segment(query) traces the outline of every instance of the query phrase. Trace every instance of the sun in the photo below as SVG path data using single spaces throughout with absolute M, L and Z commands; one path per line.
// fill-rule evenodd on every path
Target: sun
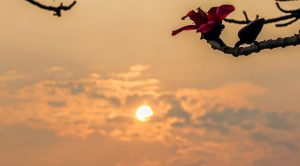
M 150 120 L 150 119 L 153 115 L 154 114 L 150 106 L 146 105 L 141 105 L 143 106 L 138 107 L 136 111 L 136 118 L 141 121 L 145 122 L 149 120 Z

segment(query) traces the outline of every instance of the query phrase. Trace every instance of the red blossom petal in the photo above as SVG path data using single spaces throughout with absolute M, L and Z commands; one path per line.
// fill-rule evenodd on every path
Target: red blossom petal
M 218 7 L 216 11 L 216 15 L 220 21 L 224 20 L 229 14 L 235 10 L 235 7 L 232 5 L 224 4 L 226 5 L 222 5 Z
M 181 18 L 183 20 L 187 18 L 188 17 L 198 26 L 202 25 L 202 24 L 207 22 L 208 18 L 207 14 L 200 8 L 198 8 L 197 11 L 192 10 L 187 13 L 186 15 Z
M 210 8 L 210 10 L 208 12 L 208 20 L 211 21 L 218 21 L 217 14 L 217 8 L 219 7 L 214 7 Z
M 205 20 L 206 19 L 207 20 L 208 15 L 199 7 L 197 10 L 197 12 L 202 19 Z
M 186 15 L 181 18 L 183 20 L 187 18 L 188 17 L 190 17 L 196 14 L 197 13 L 193 10 L 192 10 L 190 11 L 186 14 Z
M 193 30 L 197 29 L 197 26 L 195 25 L 187 25 L 189 26 L 184 26 L 184 27 L 177 29 L 179 30 L 172 31 L 172 36 L 174 36 L 181 32 L 185 30 Z
M 209 21 L 208 23 L 204 24 L 197 29 L 197 32 L 205 33 L 209 32 L 213 30 L 217 23 L 213 21 Z
M 207 22 L 208 22 L 208 15 L 200 8 L 197 9 L 197 14 L 193 17 L 191 17 L 191 21 L 192 19 L 196 25 L 199 26 Z

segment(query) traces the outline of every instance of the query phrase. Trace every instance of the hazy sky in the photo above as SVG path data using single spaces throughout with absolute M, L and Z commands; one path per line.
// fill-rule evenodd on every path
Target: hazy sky
M 229 16 L 233 18 L 243 19 L 242 11 L 247 10 L 250 18 L 254 18 L 257 13 L 266 18 L 280 16 L 273 0 L 222 1 L 182 0 L 79 0 L 77 5 L 70 11 L 64 12 L 61 18 L 54 17 L 51 12 L 41 10 L 22 0 L 8 0 L 2 2 L 0 9 L 1 31 L 0 40 L 0 165 L 7 166 L 185 166 L 216 166 L 220 165 L 237 166 L 300 165 L 300 145 L 300 65 L 299 46 L 264 51 L 249 56 L 236 58 L 211 49 L 204 41 L 199 40 L 199 34 L 192 32 L 184 32 L 172 38 L 171 31 L 192 22 L 179 20 L 188 11 L 200 6 L 207 11 L 210 7 L 227 3 L 235 5 L 236 11 Z M 281 37 L 297 33 L 299 29 L 300 21 L 288 27 L 276 29 L 274 25 L 265 25 L 259 40 Z M 241 26 L 225 23 L 226 27 L 222 35 L 225 42 L 232 45 L 238 40 L 237 33 Z M 135 116 L 136 109 L 145 103 L 153 109 L 154 115 L 148 122 L 139 122 Z M 281 3 L 287 9 L 299 8 L 299 2 Z M 62 1 L 44 0 L 40 2 L 51 4 L 58 4 Z

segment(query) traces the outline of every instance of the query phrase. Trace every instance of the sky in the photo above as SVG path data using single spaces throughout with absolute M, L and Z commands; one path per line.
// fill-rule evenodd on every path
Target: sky
M 22 0 L 1 1 L 0 12 L 1 27 L 0 44 L 0 165 L 7 166 L 140 166 L 240 166 L 279 166 L 283 165 L 292 166 L 300 164 L 300 102 L 300 67 L 299 46 L 274 49 L 236 58 L 211 49 L 205 41 L 199 39 L 201 35 L 191 31 L 182 33 L 173 38 L 171 31 L 192 22 L 180 20 L 188 11 L 200 7 L 205 10 L 223 4 L 233 4 L 237 10 L 231 14 L 230 18 L 243 19 L 242 11 L 246 10 L 252 19 L 257 13 L 262 17 L 269 18 L 283 15 L 277 10 L 274 0 L 256 1 L 211 0 L 213 1 L 195 0 L 184 1 L 180 0 L 79 0 L 72 10 L 63 13 L 62 18 L 54 17 L 51 12 L 39 9 Z M 298 33 L 300 24 L 297 22 L 287 27 L 277 29 L 273 23 L 265 26 L 257 40 L 274 39 Z M 238 39 L 237 32 L 243 26 L 225 23 L 226 28 L 221 35 L 225 42 L 232 46 Z M 136 109 L 142 105 L 149 105 L 155 114 L 147 121 L 141 122 L 135 116 Z M 281 4 L 289 10 L 299 6 L 299 1 Z M 46 4 L 58 4 L 63 1 L 40 0 Z M 73 2 L 65 0 L 64 4 Z

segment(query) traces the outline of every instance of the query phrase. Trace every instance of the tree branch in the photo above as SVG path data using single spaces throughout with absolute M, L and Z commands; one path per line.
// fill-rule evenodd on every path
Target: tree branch
M 295 46 L 300 44 L 300 31 L 299 34 L 296 34 L 293 36 L 288 37 L 280 38 L 273 40 L 272 39 L 270 40 L 258 42 L 249 46 L 245 47 L 241 47 L 235 48 L 227 46 L 223 46 L 219 43 L 215 41 L 207 41 L 211 46 L 213 49 L 221 51 L 226 54 L 230 54 L 236 57 L 243 55 L 247 56 L 248 55 L 255 52 L 258 52 L 265 49 L 271 49 L 281 47 L 283 48 L 287 46 Z
M 289 19 L 293 19 L 293 21 L 291 21 L 285 24 L 276 24 L 277 27 L 281 27 L 289 25 L 295 22 L 299 19 L 300 19 L 300 7 L 299 9 L 291 10 L 286 10 L 282 8 L 279 4 L 280 3 L 276 3 L 277 8 L 282 12 L 286 14 L 286 15 L 273 18 L 267 19 L 266 18 L 265 24 L 274 23 L 281 21 L 287 20 Z M 247 24 L 251 22 L 252 20 L 249 19 L 247 14 L 244 10 L 243 13 L 245 17 L 245 20 L 240 20 L 230 19 L 228 18 L 224 20 L 229 23 L 242 24 Z M 292 1 L 290 0 L 283 0 L 285 1 Z M 256 18 L 257 20 L 258 16 L 258 14 Z
M 276 1 L 282 2 L 295 1 L 299 1 L 297 0 L 277 0 Z
M 42 9 L 52 11 L 55 13 L 52 15 L 56 16 L 61 17 L 61 11 L 66 11 L 71 9 L 76 3 L 76 1 L 72 1 L 74 2 L 72 3 L 68 6 L 64 6 L 62 2 L 59 6 L 56 7 L 52 6 L 47 6 L 38 2 L 34 0 L 25 0 L 30 3 L 31 3 L 31 4 L 36 6 Z
M 296 18 L 286 23 L 278 24 L 276 24 L 276 27 L 280 27 L 287 26 L 297 21 L 298 21 L 299 18 Z
M 265 24 L 268 24 L 277 22 L 286 20 L 290 19 L 295 18 L 299 19 L 300 17 L 297 15 L 300 13 L 295 14 L 297 13 L 293 13 L 283 16 L 267 19 L 266 18 Z M 225 20 L 224 18 L 225 21 L 229 23 L 242 24 L 247 24 L 251 22 L 251 20 L 247 19 L 249 20 L 245 19 L 247 20 L 238 20 L 226 18 Z

